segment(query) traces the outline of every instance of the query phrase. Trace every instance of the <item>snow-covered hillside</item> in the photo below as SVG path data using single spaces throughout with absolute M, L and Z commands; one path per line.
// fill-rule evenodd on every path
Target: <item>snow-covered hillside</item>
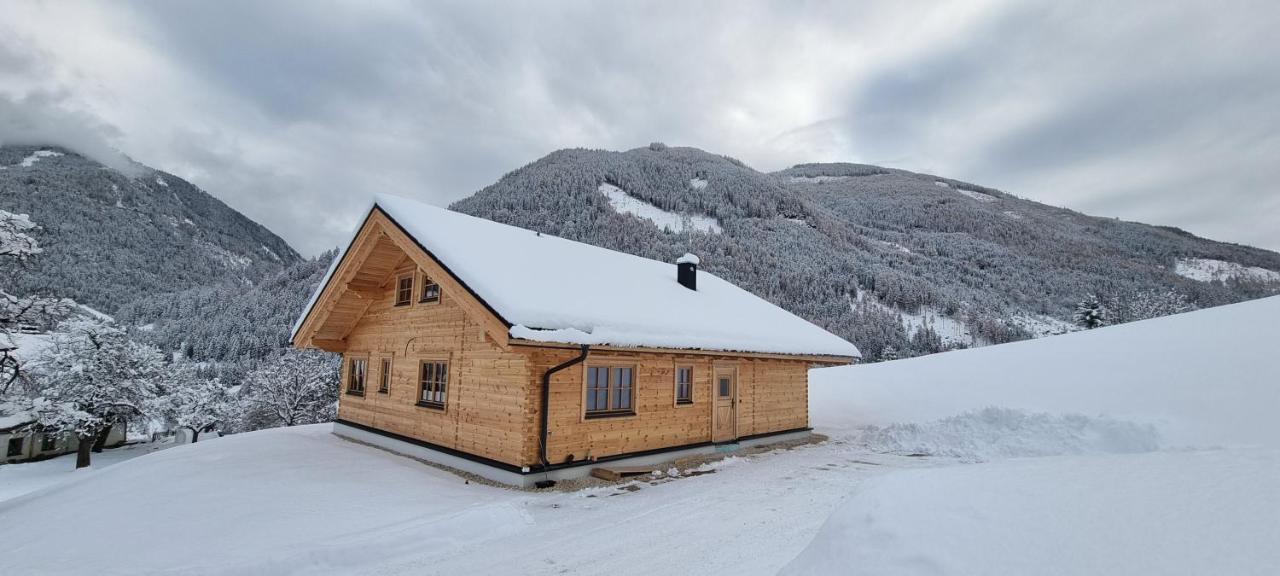
M 1156 426 L 1169 444 L 1260 444 L 1280 448 L 1280 426 L 1274 412 L 1280 405 L 1280 360 L 1274 355 L 1280 344 L 1280 296 L 1167 317 L 1041 339 L 952 352 L 893 362 L 817 370 L 811 373 L 811 419 L 818 425 L 850 427 L 931 421 L 990 406 L 1040 412 L 1100 415 Z
M 522 492 L 477 485 L 406 458 L 335 438 L 323 425 L 240 434 L 143 456 L 0 504 L 0 573 L 7 574 L 423 574 L 679 574 L 847 574 L 851 566 L 869 574 L 1269 573 L 1279 562 L 1280 516 L 1266 513 L 1280 508 L 1280 420 L 1271 416 L 1280 403 L 1274 347 L 1280 340 L 1280 297 L 1171 317 L 1032 341 L 874 365 L 812 371 L 812 423 L 832 440 L 782 451 L 743 456 L 626 484 L 563 492 Z M 68 533 L 91 535 L 65 545 Z

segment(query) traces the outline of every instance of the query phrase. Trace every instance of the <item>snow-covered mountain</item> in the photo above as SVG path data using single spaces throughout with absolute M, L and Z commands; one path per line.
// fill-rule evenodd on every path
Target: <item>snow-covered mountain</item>
M 112 314 L 123 304 L 146 296 L 232 281 L 255 282 L 302 260 L 282 238 L 177 176 L 141 166 L 130 176 L 61 147 L 0 146 L 0 209 L 29 216 L 41 228 L 32 234 L 45 251 L 19 267 L 0 269 L 0 288 L 16 294 L 50 294 L 69 298 Z
M 856 343 L 869 361 L 1072 331 L 1071 315 L 1078 301 L 1096 293 L 1106 303 L 1113 321 L 1121 322 L 1260 297 L 1280 292 L 1280 253 L 1199 238 L 1180 230 L 1090 216 L 1025 200 L 996 190 L 934 176 L 857 164 L 805 164 L 775 173 L 760 173 L 736 160 L 696 149 L 653 146 L 629 151 L 561 150 L 510 173 L 452 207 L 458 211 L 669 262 L 688 250 L 700 255 L 705 268 Z M 44 252 L 20 270 L 0 270 L 0 288 L 17 294 L 46 293 L 74 299 L 151 330 L 147 338 L 172 351 L 181 346 L 202 361 L 260 355 L 275 348 L 325 263 L 305 262 L 279 237 L 179 178 L 147 168 L 128 176 L 59 147 L 0 147 L 0 209 L 32 216 Z
M 952 347 L 1009 341 L 1071 330 L 1071 314 L 1080 300 L 1095 293 L 1108 301 L 1116 321 L 1126 321 L 1275 294 L 1280 287 L 1280 253 L 1203 239 L 1177 229 L 1096 217 L 1033 202 L 996 190 L 941 177 L 857 164 L 804 164 L 774 173 L 761 173 L 734 159 L 691 148 L 673 148 L 657 144 L 625 152 L 575 149 L 558 151 L 504 176 L 500 181 L 453 205 L 458 211 L 669 262 L 688 250 L 700 255 L 705 268 L 856 343 L 869 359 L 929 353 Z

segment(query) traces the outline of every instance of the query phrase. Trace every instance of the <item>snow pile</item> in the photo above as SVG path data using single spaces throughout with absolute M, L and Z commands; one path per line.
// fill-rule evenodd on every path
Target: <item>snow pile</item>
M 676 233 L 684 233 L 686 229 L 703 233 L 718 234 L 723 231 L 717 219 L 704 215 L 688 215 L 666 211 L 627 193 L 622 189 L 607 183 L 601 183 L 598 190 L 607 197 L 611 206 L 620 214 L 630 214 L 651 221 L 659 228 Z
M 694 189 L 698 190 L 702 190 L 706 188 L 709 182 L 705 179 L 699 178 L 694 178 L 690 180 L 690 186 Z
M 1259 267 L 1247 266 L 1232 262 L 1210 259 L 1185 258 L 1176 260 L 1175 267 L 1175 273 L 1186 278 L 1202 282 L 1225 281 L 1233 279 L 1266 282 L 1280 282 L 1280 272 Z
M 489 221 L 389 195 L 377 195 L 375 203 L 446 266 L 509 324 L 512 337 L 546 342 L 848 356 L 860 356 L 852 344 L 708 272 L 698 271 L 697 290 L 691 290 L 677 283 L 677 266 Z M 334 272 L 332 267 L 307 307 L 307 312 Z
M 1094 418 L 1076 414 L 1058 416 L 1043 413 L 1031 414 L 1018 410 L 990 407 L 927 423 L 900 423 L 882 427 L 870 426 L 858 436 L 859 443 L 877 452 L 914 456 L 944 456 L 970 461 L 980 461 L 1016 457 L 1033 457 L 1095 453 L 1133 453 L 1154 451 L 1159 447 L 1158 434 L 1152 426 L 1119 421 L 1104 417 Z
M 1280 450 L 1240 450 L 1014 460 L 999 463 L 901 472 L 870 480 L 830 517 L 815 539 L 781 574 L 792 576 L 858 573 L 888 575 L 1040 574 L 1045 575 L 1125 574 L 1195 575 L 1212 574 L 1273 574 L 1280 561 Z
M 1055 414 L 1107 415 L 1113 419 L 1154 425 L 1168 445 L 1264 444 L 1280 448 L 1280 419 L 1274 416 L 1280 401 L 1280 360 L 1275 351 L 1280 338 L 1280 296 L 1052 337 L 889 362 L 813 370 L 810 374 L 810 419 L 821 432 L 854 434 L 860 427 L 907 422 L 928 422 L 991 406 Z

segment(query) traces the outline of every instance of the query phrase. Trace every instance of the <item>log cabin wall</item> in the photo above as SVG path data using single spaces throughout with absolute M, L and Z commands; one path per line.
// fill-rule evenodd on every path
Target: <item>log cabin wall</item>
M 437 303 L 420 303 L 422 274 L 416 275 L 410 305 L 395 306 L 396 279 L 391 280 L 382 297 L 374 300 L 346 338 L 338 418 L 514 465 L 522 464 L 533 410 L 528 393 L 531 377 L 523 355 L 499 347 L 486 337 L 484 327 L 468 316 L 446 290 Z M 423 361 L 448 361 L 447 395 L 444 410 L 418 406 L 420 367 Z M 349 364 L 353 359 L 368 359 L 368 372 L 363 396 L 348 394 Z M 391 359 L 392 375 L 388 393 L 379 393 L 382 359 Z M 396 274 L 412 273 L 415 268 L 400 268 Z
M 737 367 L 739 402 L 736 413 L 736 437 L 808 428 L 808 361 L 668 353 L 621 353 L 592 351 L 584 364 L 561 371 L 552 377 L 548 447 L 548 457 L 552 464 L 564 463 L 570 456 L 575 460 L 672 447 L 712 441 L 713 369 L 717 366 Z M 586 369 L 591 366 L 633 366 L 635 371 L 634 415 L 589 419 L 584 416 Z M 541 374 L 549 368 L 576 356 L 578 351 L 552 348 L 524 348 L 530 373 L 534 375 L 530 395 L 536 404 Z M 693 404 L 677 405 L 675 401 L 676 369 L 679 365 L 693 367 Z M 537 407 L 534 406 L 534 421 L 523 458 L 526 464 L 533 465 L 538 461 Z

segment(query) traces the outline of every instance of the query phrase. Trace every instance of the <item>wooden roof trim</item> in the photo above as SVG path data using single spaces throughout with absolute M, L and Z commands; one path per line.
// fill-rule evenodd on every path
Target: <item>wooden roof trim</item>
M 379 239 L 385 237 L 406 254 L 408 258 L 451 294 L 467 314 L 478 321 L 495 343 L 505 348 L 508 340 L 510 324 L 428 250 L 409 234 L 383 210 L 375 205 L 363 221 L 359 230 L 321 291 L 295 335 L 294 344 L 301 347 L 314 347 L 323 342 L 326 349 L 346 348 L 343 340 L 318 340 L 314 337 L 337 303 L 348 291 L 365 300 L 365 310 L 368 305 L 367 293 L 361 291 L 362 286 L 352 286 L 352 277 L 375 248 Z
M 650 353 L 684 355 L 698 355 L 765 359 L 796 360 L 829 366 L 846 365 L 855 363 L 857 358 L 849 356 L 815 355 L 730 351 L 676 348 L 636 347 L 601 345 L 592 345 L 590 350 L 614 353 Z M 513 346 L 575 350 L 581 348 L 579 344 L 536 341 L 511 337 L 509 344 Z
M 370 241 L 369 236 L 375 232 L 369 227 L 369 221 L 373 214 L 372 209 L 364 219 L 358 232 L 344 251 L 339 262 L 327 279 L 319 294 L 306 312 L 306 316 L 295 332 L 292 342 L 297 347 L 315 347 L 314 335 L 318 328 L 329 315 L 349 280 L 344 279 L 359 265 L 352 267 L 352 262 L 362 263 L 376 245 L 376 236 Z
M 370 220 L 381 227 L 386 237 L 396 244 L 433 280 L 452 295 L 468 315 L 479 322 L 494 342 L 505 348 L 508 342 L 511 324 L 459 278 L 429 250 L 409 234 L 388 214 L 376 205 L 370 216 Z

